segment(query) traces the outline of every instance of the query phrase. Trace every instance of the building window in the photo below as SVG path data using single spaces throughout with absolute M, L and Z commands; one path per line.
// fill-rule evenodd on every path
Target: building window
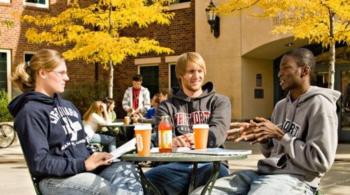
M 24 5 L 29 6 L 37 7 L 42 8 L 48 8 L 49 6 L 49 0 L 24 0 Z
M 175 66 L 175 64 L 169 64 L 170 69 L 169 74 L 170 74 L 169 77 L 170 83 L 169 81 L 170 89 L 172 94 L 176 94 L 176 93 L 180 88 L 178 81 L 176 77 Z
M 154 94 L 159 92 L 159 67 L 154 65 L 152 66 L 140 66 L 139 69 L 139 73 L 142 75 L 143 79 L 142 85 L 147 88 L 150 92 L 150 97 L 153 97 Z
M 176 0 L 172 3 L 180 3 L 187 2 L 191 2 L 191 0 Z
M 0 0 L 0 3 L 11 3 L 11 0 Z
M 24 52 L 24 62 L 26 63 L 30 61 L 32 57 L 35 53 L 33 52 Z
M 316 75 L 316 81 L 315 85 L 320 87 L 324 87 L 326 88 L 328 87 L 328 83 L 329 73 L 327 72 L 317 72 Z
M 9 96 L 11 93 L 11 84 L 10 80 L 11 66 L 11 59 L 10 50 L 1 50 L 0 48 L 0 90 L 4 90 L 8 92 Z

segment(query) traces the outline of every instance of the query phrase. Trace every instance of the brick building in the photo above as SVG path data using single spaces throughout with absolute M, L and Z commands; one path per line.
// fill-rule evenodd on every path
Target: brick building
M 152 95 L 157 92 L 160 88 L 178 87 L 172 69 L 174 67 L 170 65 L 176 61 L 176 56 L 184 52 L 195 50 L 194 35 L 194 1 L 186 0 L 179 0 L 170 6 L 170 11 L 174 11 L 175 15 L 169 26 L 165 26 L 153 25 L 148 28 L 143 30 L 131 28 L 123 31 L 122 34 L 133 36 L 144 36 L 154 38 L 159 41 L 161 46 L 169 47 L 175 51 L 170 56 L 150 54 L 136 58 L 128 58 L 115 68 L 114 93 L 117 104 L 117 112 L 119 116 L 125 115 L 121 108 L 121 102 L 123 94 L 126 88 L 131 85 L 131 79 L 134 74 L 140 73 L 144 75 L 144 83 L 150 90 Z M 20 63 L 30 60 L 30 58 L 38 49 L 48 47 L 62 51 L 65 49 L 63 48 L 28 43 L 25 37 L 25 32 L 28 28 L 27 24 L 20 22 L 20 17 L 24 15 L 49 14 L 55 15 L 65 9 L 69 1 L 50 0 L 41 0 L 37 1 L 29 0 L 0 0 L 0 20 L 8 19 L 14 22 L 13 26 L 9 28 L 1 25 L 0 44 L 0 61 L 1 65 L 0 73 L 1 77 L 0 82 L 0 88 L 8 90 L 8 95 L 14 97 L 20 92 L 10 83 L 10 75 L 15 66 Z M 67 86 L 68 91 L 82 83 L 94 83 L 108 80 L 108 72 L 98 65 L 88 64 L 82 61 L 71 61 L 67 62 L 70 80 Z M 168 79 L 173 75 L 172 80 Z
M 176 80 L 174 76 L 174 63 L 178 55 L 184 52 L 197 51 L 204 57 L 207 65 L 207 73 L 206 80 L 214 82 L 216 91 L 229 97 L 232 105 L 232 120 L 243 120 L 258 116 L 269 117 L 274 105 L 283 95 L 279 86 L 277 74 L 280 57 L 291 48 L 308 47 L 317 55 L 316 76 L 318 85 L 326 86 L 328 73 L 327 66 L 327 53 L 320 47 L 308 44 L 307 40 L 296 40 L 290 35 L 275 35 L 270 32 L 279 20 L 254 18 L 245 10 L 240 11 L 236 14 L 228 16 L 220 16 L 220 36 L 214 37 L 208 24 L 205 10 L 211 0 L 179 0 L 170 6 L 171 11 L 175 12 L 175 16 L 169 26 L 159 26 L 155 25 L 145 30 L 129 29 L 122 33 L 151 37 L 159 41 L 160 45 L 173 49 L 174 53 L 167 55 L 150 54 L 126 59 L 123 64 L 117 66 L 115 70 L 114 93 L 117 104 L 118 117 L 123 117 L 124 113 L 121 109 L 121 102 L 123 94 L 126 88 L 131 85 L 131 76 L 137 73 L 141 73 L 145 77 L 144 84 L 154 93 L 160 88 L 177 89 Z M 20 23 L 20 16 L 26 14 L 48 13 L 55 14 L 63 10 L 68 2 L 61 0 L 0 0 L 0 21 L 5 18 L 13 19 L 15 27 L 8 29 L 1 25 L 0 32 L 0 88 L 5 88 L 12 97 L 17 94 L 10 82 L 10 74 L 15 65 L 29 58 L 35 51 L 45 46 L 28 44 L 23 36 L 27 26 Z M 71 80 L 68 84 L 67 89 L 73 88 L 74 84 L 91 83 L 108 80 L 107 72 L 97 65 L 89 65 L 82 62 L 68 62 L 68 69 Z M 336 64 L 335 88 L 348 97 L 347 87 L 350 83 L 349 49 L 338 48 L 342 51 L 338 54 Z M 350 141 L 350 118 L 345 106 L 347 104 L 341 104 L 340 112 L 339 138 L 344 141 Z M 217 5 L 225 0 L 212 0 Z M 61 51 L 63 48 L 55 48 Z
M 9 95 L 13 97 L 19 93 L 10 82 L 10 76 L 11 72 L 17 64 L 30 60 L 33 53 L 41 48 L 46 48 L 49 46 L 28 43 L 25 37 L 25 32 L 28 27 L 25 23 L 21 23 L 20 18 L 24 15 L 49 14 L 55 15 L 65 9 L 67 5 L 67 1 L 51 0 L 49 5 L 47 0 L 41 0 L 37 1 L 29 0 L 0 0 L 0 20 L 8 19 L 14 22 L 14 26 L 7 28 L 3 25 L 0 26 L 0 59 L 1 63 L 0 76 L 0 88 L 8 90 Z M 81 69 L 82 62 L 78 61 L 66 62 L 69 67 L 70 79 L 74 82 L 95 82 L 95 66 L 82 65 L 85 67 Z M 49 47 L 63 52 L 63 48 L 55 47 Z M 37 3 L 31 3 L 33 2 L 39 2 Z

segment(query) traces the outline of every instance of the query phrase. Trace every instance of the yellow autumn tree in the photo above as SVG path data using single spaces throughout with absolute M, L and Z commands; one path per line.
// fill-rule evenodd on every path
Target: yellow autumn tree
M 350 5 L 349 0 L 227 0 L 218 7 L 217 11 L 220 13 L 227 14 L 234 13 L 239 10 L 252 8 L 253 7 L 257 7 L 260 9 L 250 9 L 254 16 L 276 18 L 281 22 L 273 28 L 273 33 L 290 33 L 297 39 L 306 39 L 311 43 L 320 43 L 324 47 L 330 49 L 329 72 L 329 88 L 334 88 L 335 58 L 335 43 L 350 43 Z
M 154 0 L 150 1 L 142 0 L 109 0 L 77 1 L 70 1 L 70 6 L 56 16 L 44 15 L 37 16 L 27 15 L 23 16 L 23 21 L 34 25 L 34 27 L 28 29 L 25 35 L 29 42 L 41 44 L 44 43 L 60 46 L 71 46 L 62 55 L 68 60 L 82 59 L 88 63 L 99 63 L 109 70 L 108 96 L 113 99 L 113 94 L 114 66 L 121 63 L 128 56 L 135 56 L 151 52 L 158 53 L 172 53 L 171 49 L 160 46 L 158 41 L 145 37 L 138 37 L 126 36 L 121 33 L 122 30 L 131 27 L 146 28 L 151 24 L 168 25 L 174 14 L 168 11 L 167 0 Z M 82 3 L 88 3 L 88 5 L 83 6 Z

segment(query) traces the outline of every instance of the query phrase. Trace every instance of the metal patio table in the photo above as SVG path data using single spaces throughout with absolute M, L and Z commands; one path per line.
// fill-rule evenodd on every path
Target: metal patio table
M 142 170 L 141 166 L 138 162 L 146 161 L 157 162 L 188 162 L 193 163 L 193 168 L 192 173 L 190 177 L 189 193 L 193 191 L 195 179 L 196 171 L 198 163 L 213 162 L 213 171 L 211 176 L 201 193 L 203 195 L 207 192 L 210 194 L 216 180 L 219 174 L 220 166 L 220 161 L 244 159 L 247 158 L 248 154 L 241 154 L 229 156 L 227 155 L 218 155 L 196 154 L 192 154 L 186 153 L 176 152 L 174 153 L 151 153 L 150 156 L 141 157 L 136 154 L 126 154 L 121 157 L 122 160 L 128 161 L 137 162 L 142 184 L 145 191 L 151 191 L 155 194 L 161 195 L 157 187 L 152 184 L 145 176 Z

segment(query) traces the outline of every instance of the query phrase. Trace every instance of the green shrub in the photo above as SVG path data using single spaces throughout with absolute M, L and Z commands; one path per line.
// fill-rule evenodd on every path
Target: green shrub
M 3 122 L 12 121 L 12 117 L 7 108 L 9 102 L 6 91 L 2 90 L 0 90 L 0 122 Z
M 63 95 L 64 98 L 72 102 L 78 109 L 82 115 L 86 112 L 92 102 L 97 100 L 101 100 L 105 97 L 107 96 L 107 84 L 102 82 L 99 82 L 95 83 L 75 84 L 71 84 L 68 89 L 66 89 Z

